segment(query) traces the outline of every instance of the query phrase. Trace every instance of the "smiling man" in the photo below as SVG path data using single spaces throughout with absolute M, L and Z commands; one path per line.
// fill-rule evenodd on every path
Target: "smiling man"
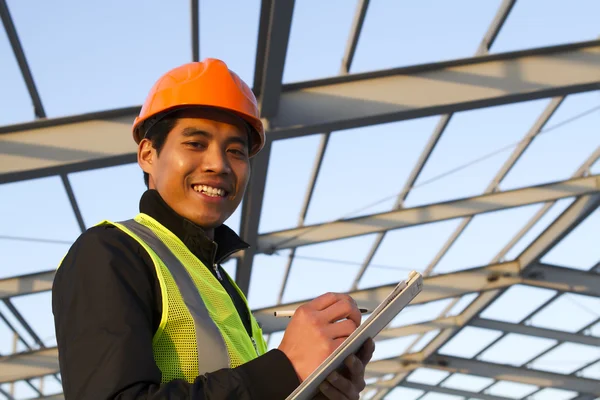
M 249 87 L 220 60 L 209 59 L 177 67 L 160 78 L 154 86 L 133 125 L 133 136 L 138 146 L 138 160 L 148 189 L 140 198 L 140 213 L 132 219 L 119 222 L 104 221 L 89 229 L 77 239 L 57 270 L 53 288 L 53 306 L 63 387 L 66 399 L 285 399 L 360 323 L 360 313 L 353 299 L 343 294 L 327 293 L 301 306 L 292 318 L 279 347 L 268 352 L 260 327 L 250 311 L 245 296 L 219 264 L 234 253 L 249 246 L 223 223 L 232 215 L 242 200 L 251 174 L 250 161 L 264 146 L 265 136 L 255 97 Z M 344 368 L 331 374 L 321 387 L 320 399 L 357 399 L 364 386 L 364 370 L 373 353 L 374 345 L 370 339 L 356 355 L 347 359 Z

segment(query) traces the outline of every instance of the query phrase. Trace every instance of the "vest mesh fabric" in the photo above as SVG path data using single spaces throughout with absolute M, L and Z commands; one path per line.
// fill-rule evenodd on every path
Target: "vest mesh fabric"
M 154 261 L 159 267 L 168 295 L 163 297 L 163 307 L 168 306 L 166 323 L 164 327 L 158 331 L 153 341 L 154 358 L 162 373 L 162 382 L 165 383 L 175 379 L 184 379 L 189 382 L 193 382 L 198 375 L 198 354 L 194 321 L 185 303 L 173 278 L 166 267 L 158 258 Z
M 185 267 L 198 290 L 212 320 L 218 328 L 224 340 L 230 360 L 229 368 L 234 368 L 253 359 L 267 351 L 267 347 L 256 319 L 251 314 L 253 334 L 258 350 L 258 354 L 229 295 L 218 281 L 201 261 L 188 250 L 181 240 L 152 218 L 144 214 L 139 214 L 134 220 L 151 229 L 162 242 L 166 245 Z M 153 344 L 155 360 L 163 375 L 162 379 L 163 383 L 176 379 L 184 379 L 192 383 L 198 375 L 198 352 L 193 318 L 187 308 L 176 284 L 166 265 L 142 240 L 122 226 L 116 225 L 139 242 L 150 254 L 154 262 L 163 292 L 163 318 L 161 326 L 155 335 Z M 236 289 L 247 304 L 242 292 L 232 281 Z
M 153 352 L 155 361 L 162 374 L 162 384 L 175 379 L 183 379 L 191 383 L 198 377 L 198 355 L 194 321 L 181 295 L 173 277 L 166 266 L 154 251 L 141 239 L 122 225 L 114 224 L 141 244 L 151 257 L 154 263 L 161 288 L 162 298 L 162 315 L 160 325 L 153 338 Z M 110 223 L 108 220 L 103 223 Z

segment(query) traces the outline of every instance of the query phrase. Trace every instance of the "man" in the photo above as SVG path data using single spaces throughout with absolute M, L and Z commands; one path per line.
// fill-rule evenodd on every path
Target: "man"
M 263 147 L 265 139 L 255 97 L 249 87 L 220 60 L 209 59 L 202 62 L 190 63 L 169 71 L 153 87 L 133 127 L 133 136 L 138 145 L 138 161 L 149 189 L 140 199 L 140 213 L 134 219 L 118 223 L 105 221 L 83 233 L 66 255 L 57 272 L 53 288 L 53 304 L 62 381 L 66 399 L 284 399 L 359 325 L 361 316 L 355 302 L 347 295 L 327 293 L 300 307 L 291 320 L 278 349 L 268 351 L 260 328 L 249 309 L 244 295 L 219 264 L 235 252 L 248 247 L 235 233 L 223 224 L 241 203 L 250 175 L 250 159 Z M 374 345 L 370 339 L 356 355 L 349 358 L 343 370 L 333 373 L 321 387 L 319 397 L 332 399 L 356 399 L 364 386 L 364 368 L 372 356 Z

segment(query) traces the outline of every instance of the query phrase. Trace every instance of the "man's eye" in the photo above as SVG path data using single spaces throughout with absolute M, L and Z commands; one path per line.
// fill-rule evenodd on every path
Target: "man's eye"
M 191 141 L 193 142 L 186 142 L 185 144 L 191 147 L 197 148 L 201 148 L 204 147 L 202 143 L 198 142 L 195 142 Z
M 229 151 L 234 154 L 238 156 L 244 156 L 247 154 L 243 151 L 238 149 L 230 149 Z

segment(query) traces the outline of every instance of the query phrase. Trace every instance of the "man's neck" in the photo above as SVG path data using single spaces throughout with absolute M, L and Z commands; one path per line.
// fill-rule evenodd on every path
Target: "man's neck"
M 195 255 L 205 262 L 211 263 L 215 262 L 220 262 L 228 255 L 234 252 L 247 248 L 248 244 L 242 241 L 236 233 L 224 225 L 217 228 L 205 229 L 177 214 L 162 198 L 156 190 L 149 190 L 142 195 L 140 202 L 140 212 L 150 215 L 179 238 Z
M 214 241 L 214 232 L 215 234 L 214 228 L 206 229 L 202 227 L 201 227 L 204 231 L 207 237 Z

